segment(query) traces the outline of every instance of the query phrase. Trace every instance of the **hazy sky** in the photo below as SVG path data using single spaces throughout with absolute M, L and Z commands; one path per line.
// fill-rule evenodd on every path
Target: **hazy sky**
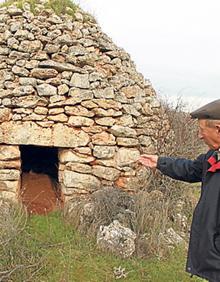
M 122 0 L 77 0 L 81 7 L 95 16 L 103 31 L 109 35 L 118 46 L 124 48 L 131 56 L 136 65 L 138 70 L 148 79 L 150 79 L 157 92 L 166 96 L 178 96 L 186 97 L 193 103 L 202 103 L 220 98 L 220 18 L 219 14 L 220 8 L 220 0 L 214 0 L 138 0 L 134 1 Z

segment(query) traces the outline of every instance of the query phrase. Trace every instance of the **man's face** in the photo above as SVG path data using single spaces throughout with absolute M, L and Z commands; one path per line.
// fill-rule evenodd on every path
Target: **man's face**
M 220 148 L 220 128 L 219 124 L 213 124 L 213 126 L 209 126 L 207 125 L 207 121 L 203 119 L 202 119 L 198 121 L 199 125 L 199 135 L 198 133 L 199 138 L 203 140 L 208 146 L 211 149 L 216 149 Z

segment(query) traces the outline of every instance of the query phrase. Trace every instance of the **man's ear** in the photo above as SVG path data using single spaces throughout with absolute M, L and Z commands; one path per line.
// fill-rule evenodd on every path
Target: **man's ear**
M 217 132 L 220 136 L 220 124 L 217 124 L 216 126 Z

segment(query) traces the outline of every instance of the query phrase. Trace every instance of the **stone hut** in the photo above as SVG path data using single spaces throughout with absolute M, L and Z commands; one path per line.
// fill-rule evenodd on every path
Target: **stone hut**
M 161 108 L 150 82 L 137 72 L 134 65 L 129 56 L 125 51 L 117 47 L 107 35 L 103 33 L 94 18 L 77 8 L 73 17 L 66 14 L 56 15 L 54 11 L 44 7 L 45 1 L 40 1 L 35 7 L 35 14 L 28 3 L 24 3 L 22 8 L 15 5 L 1 8 L 0 13 L 0 191 L 0 197 L 18 200 L 22 188 L 21 181 L 23 173 L 31 171 L 52 175 L 59 183 L 60 191 L 66 201 L 77 194 L 91 193 L 106 186 L 118 187 L 127 191 L 134 191 L 140 187 L 135 163 L 141 153 L 155 151 L 157 133 L 168 126 L 166 120 L 160 120 Z

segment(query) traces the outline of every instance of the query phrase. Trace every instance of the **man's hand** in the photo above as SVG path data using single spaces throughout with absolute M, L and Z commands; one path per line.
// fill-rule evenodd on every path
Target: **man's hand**
M 143 154 L 145 155 L 141 155 L 138 161 L 143 165 L 150 168 L 156 168 L 158 159 L 158 156 L 156 155 L 151 155 Z

